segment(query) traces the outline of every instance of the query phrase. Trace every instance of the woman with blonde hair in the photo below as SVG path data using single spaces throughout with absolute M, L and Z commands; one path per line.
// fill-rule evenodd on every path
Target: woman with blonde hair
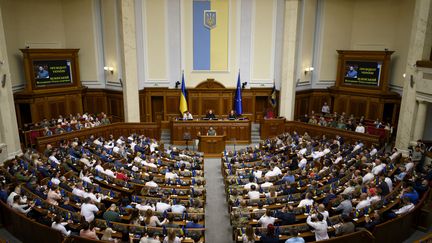
M 102 241 L 108 241 L 117 243 L 119 241 L 116 239 L 112 238 L 112 233 L 113 233 L 117 232 L 113 230 L 109 227 L 107 227 L 103 232 L 103 234 L 101 238 Z
M 157 227 L 155 226 L 160 226 L 166 223 L 167 221 L 165 218 L 161 223 L 157 216 L 153 215 L 153 211 L 150 209 L 148 209 L 145 214 L 145 218 L 144 222 L 146 226 Z
M 245 232 L 242 237 L 242 242 L 245 243 L 254 243 L 255 241 L 255 234 L 253 230 L 253 227 L 250 225 L 249 224 L 246 228 Z
M 163 243 L 181 243 L 181 239 L 180 238 L 176 236 L 176 234 L 175 230 L 171 229 L 170 229 L 167 236 L 164 238 Z

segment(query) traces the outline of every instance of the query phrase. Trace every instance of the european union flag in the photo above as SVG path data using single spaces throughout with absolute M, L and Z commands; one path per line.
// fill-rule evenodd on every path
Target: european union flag
M 238 76 L 237 87 L 235 97 L 235 110 L 237 115 L 241 115 L 242 113 L 242 104 L 241 89 L 240 72 L 239 72 Z

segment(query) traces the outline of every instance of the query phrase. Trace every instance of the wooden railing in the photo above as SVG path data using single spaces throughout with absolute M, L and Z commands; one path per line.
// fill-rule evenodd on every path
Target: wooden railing
M 289 132 L 291 133 L 295 131 L 302 136 L 306 131 L 311 137 L 317 136 L 321 136 L 325 135 L 328 138 L 333 138 L 337 135 L 343 137 L 345 142 L 354 144 L 353 143 L 360 140 L 361 141 L 368 146 L 375 144 L 380 144 L 384 141 L 381 141 L 379 136 L 363 133 L 359 133 L 340 129 L 329 127 L 325 127 L 317 125 L 307 124 L 302 122 L 294 121 L 287 121 L 285 124 L 285 132 Z
M 36 148 L 40 153 L 45 149 L 47 144 L 52 144 L 53 146 L 57 146 L 61 140 L 71 140 L 77 138 L 81 141 L 83 141 L 92 135 L 96 136 L 94 137 L 102 136 L 106 138 L 112 134 L 116 138 L 120 136 L 128 136 L 133 133 L 134 133 L 159 140 L 160 138 L 160 126 L 155 123 L 114 123 L 108 125 L 97 127 L 85 129 L 57 135 L 40 137 L 36 137 Z
M 13 235 L 17 238 L 23 242 L 36 242 L 57 243 L 63 241 L 63 237 L 60 232 L 49 227 L 36 222 L 25 215 L 17 212 L 13 210 L 7 205 L 0 200 L 0 220 L 5 228 Z

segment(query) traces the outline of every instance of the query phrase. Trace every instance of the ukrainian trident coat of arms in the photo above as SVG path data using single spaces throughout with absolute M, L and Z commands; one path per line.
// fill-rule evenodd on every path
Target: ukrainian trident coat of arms
M 209 29 L 212 29 L 216 27 L 217 18 L 216 15 L 216 11 L 214 10 L 204 10 L 204 26 Z

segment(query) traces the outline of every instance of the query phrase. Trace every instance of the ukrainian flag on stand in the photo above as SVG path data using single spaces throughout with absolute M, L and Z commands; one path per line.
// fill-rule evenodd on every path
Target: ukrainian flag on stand
M 182 77 L 181 91 L 180 96 L 179 109 L 181 113 L 182 114 L 188 110 L 187 102 L 186 97 L 186 88 L 184 78 L 184 74 L 183 72 Z
M 273 88 L 271 93 L 269 97 L 269 102 L 273 108 L 275 108 L 277 104 L 276 88 L 274 83 L 273 85 Z

